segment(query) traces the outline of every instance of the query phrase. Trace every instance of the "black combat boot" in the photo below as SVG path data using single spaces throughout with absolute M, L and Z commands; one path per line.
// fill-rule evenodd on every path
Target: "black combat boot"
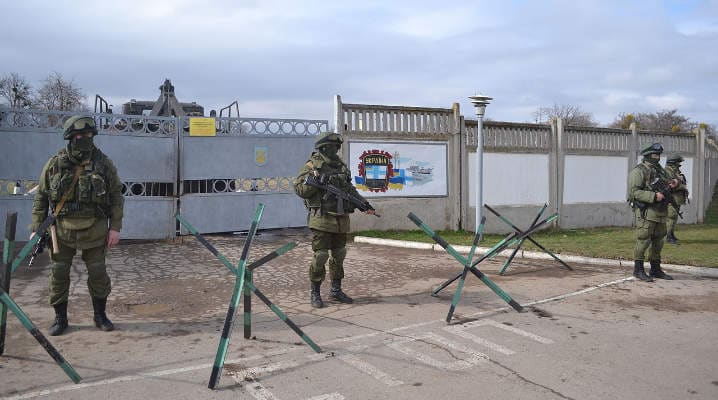
M 673 278 L 669 275 L 665 273 L 662 269 L 660 265 L 660 261 L 650 261 L 651 268 L 650 269 L 650 274 L 653 278 L 669 280 L 673 280 Z
M 634 271 L 633 275 L 640 280 L 648 282 L 652 282 L 653 278 L 652 277 L 645 274 L 644 267 L 644 261 L 642 260 L 635 260 L 634 263 Z
M 311 304 L 313 308 L 323 308 L 324 304 L 322 300 L 320 291 L 321 283 L 323 282 L 311 282 Z
M 62 334 L 68 327 L 67 309 L 68 303 L 64 302 L 54 305 L 53 307 L 55 311 L 55 319 L 54 323 L 50 326 L 49 331 L 50 336 L 57 336 Z
M 678 243 L 678 239 L 675 236 L 672 231 L 670 233 L 669 231 L 666 237 L 666 243 L 672 244 L 676 244 Z
M 341 303 L 349 304 L 353 303 L 353 299 L 348 296 L 342 291 L 341 286 L 341 279 L 332 279 L 331 286 L 330 294 L 330 298 L 335 300 Z
M 94 312 L 94 318 L 95 326 L 100 329 L 104 331 L 110 331 L 114 330 L 114 325 L 108 318 L 105 312 L 106 308 L 106 304 L 107 300 L 92 297 L 92 300 Z

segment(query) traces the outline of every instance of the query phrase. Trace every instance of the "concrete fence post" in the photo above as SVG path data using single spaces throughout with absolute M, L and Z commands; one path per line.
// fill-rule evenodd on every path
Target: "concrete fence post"
M 557 145 L 558 141 L 558 123 L 554 117 L 548 122 L 551 126 L 551 136 L 549 137 L 548 172 L 548 202 L 553 213 L 559 212 L 558 199 L 558 149 Z M 557 227 L 558 221 L 552 222 L 552 226 Z
M 557 173 L 556 185 L 557 193 L 556 191 L 558 219 L 556 221 L 556 226 L 560 228 L 563 221 L 562 216 L 563 200 L 564 188 L 565 166 L 564 141 L 564 122 L 562 118 L 557 118 L 556 153 L 557 164 L 556 175 Z
M 637 165 L 638 161 L 638 154 L 640 150 L 639 148 L 637 124 L 633 121 L 630 125 L 631 135 L 631 146 L 629 150 L 628 159 L 628 168 L 629 172 Z
M 335 107 L 334 114 L 335 118 L 334 119 L 334 132 L 340 134 L 345 131 L 344 124 L 344 117 L 343 119 L 344 114 L 342 108 L 341 95 L 335 95 L 334 104 L 334 109 Z
M 706 138 L 706 131 L 705 127 L 699 127 L 696 133 L 696 153 L 694 167 L 694 185 L 695 183 L 693 198 L 696 204 L 697 212 L 697 223 L 704 223 L 706 205 L 705 200 L 706 191 L 710 189 L 710 185 L 707 189 L 705 176 L 706 168 L 705 152 Z
M 455 102 L 451 105 L 453 113 L 451 122 L 453 126 L 448 140 L 449 152 L 449 182 L 450 194 L 454 193 L 451 204 L 452 208 L 451 214 L 452 218 L 450 225 L 451 229 L 460 229 L 462 225 L 462 160 L 463 148 L 462 143 L 463 139 L 462 130 L 463 120 L 460 111 L 459 103 Z
M 470 186 L 468 181 L 469 173 L 468 165 L 469 153 L 467 143 L 467 132 L 465 118 L 460 115 L 459 122 L 459 139 L 460 143 L 459 148 L 459 156 L 460 160 L 459 169 L 460 184 L 459 188 L 460 194 L 460 218 L 459 229 L 464 230 L 468 230 L 469 222 L 469 201 L 470 203 L 469 194 Z

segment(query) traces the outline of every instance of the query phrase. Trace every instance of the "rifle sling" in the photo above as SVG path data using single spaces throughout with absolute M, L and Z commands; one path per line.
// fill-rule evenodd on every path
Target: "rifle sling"
M 81 164 L 77 166 L 73 179 L 67 191 L 65 192 L 56 206 L 54 212 L 54 214 L 56 217 L 64 205 L 70 193 L 73 191 L 81 173 L 85 166 L 89 164 L 89 160 L 84 160 Z

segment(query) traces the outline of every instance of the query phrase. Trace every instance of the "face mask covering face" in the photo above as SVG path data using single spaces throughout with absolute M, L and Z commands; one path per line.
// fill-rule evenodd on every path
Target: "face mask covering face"
M 84 136 L 79 138 L 73 138 L 71 146 L 74 151 L 86 152 L 91 150 L 93 146 L 93 138 Z
M 339 147 L 338 145 L 330 144 L 322 147 L 321 152 L 328 157 L 332 158 L 336 158 L 338 153 Z

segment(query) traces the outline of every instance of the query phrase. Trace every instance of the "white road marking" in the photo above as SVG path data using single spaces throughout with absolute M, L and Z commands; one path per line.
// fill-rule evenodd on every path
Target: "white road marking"
M 339 393 L 335 392 L 334 393 L 326 394 L 313 397 L 307 400 L 345 400 L 345 397 Z
M 473 321 L 464 324 L 467 328 L 474 327 L 487 326 L 491 326 L 511 332 L 531 339 L 544 344 L 550 344 L 554 343 L 553 340 L 525 331 L 515 327 L 511 326 L 489 319 Z
M 489 358 L 484 354 L 477 352 L 466 346 L 453 342 L 442 336 L 432 333 L 428 333 L 415 337 L 389 341 L 386 345 L 398 351 L 413 357 L 422 362 L 435 368 L 447 371 L 457 371 L 467 369 Z M 408 348 L 405 344 L 417 341 L 429 341 L 460 351 L 470 356 L 466 359 L 462 359 L 451 362 L 446 362 L 440 361 L 424 353 Z
M 390 387 L 402 385 L 403 381 L 394 379 L 394 378 L 353 354 L 347 354 L 339 357 L 339 359 L 343 361 L 362 372 L 371 376 Z
M 5 400 L 20 400 L 52 395 L 64 392 L 118 383 L 149 379 L 164 376 L 212 368 L 212 364 L 201 364 L 198 365 L 166 370 L 120 376 L 115 378 L 105 379 L 87 383 L 65 385 L 52 389 L 46 389 L 28 392 L 0 399 Z M 438 319 L 390 329 L 384 332 L 377 332 L 359 335 L 353 337 L 339 338 L 320 343 L 320 346 L 327 346 L 333 344 L 357 340 L 376 336 L 387 333 L 393 333 L 409 329 L 422 327 L 439 323 L 445 323 L 445 319 Z M 533 301 L 522 306 L 529 306 L 556 301 L 583 294 L 605 287 L 633 280 L 634 276 L 620 279 L 596 285 L 577 291 L 541 300 Z M 305 349 L 305 347 L 295 347 L 288 349 L 281 349 L 260 355 L 241 358 L 227 361 L 227 363 L 235 363 L 267 358 L 273 356 L 283 355 L 291 352 Z M 504 306 L 467 315 L 470 318 L 495 313 L 506 309 L 510 306 Z
M 279 362 L 261 366 L 242 369 L 243 370 L 233 371 L 228 373 L 236 382 L 241 384 L 253 381 L 261 377 L 270 373 L 296 367 L 300 365 L 300 363 L 295 361 L 288 361 L 284 362 Z
M 480 337 L 467 331 L 469 323 L 461 325 L 455 325 L 444 327 L 443 329 L 449 332 L 461 337 L 472 341 L 480 345 L 487 347 L 492 350 L 506 355 L 511 355 L 516 353 L 512 350 L 500 345 Z

